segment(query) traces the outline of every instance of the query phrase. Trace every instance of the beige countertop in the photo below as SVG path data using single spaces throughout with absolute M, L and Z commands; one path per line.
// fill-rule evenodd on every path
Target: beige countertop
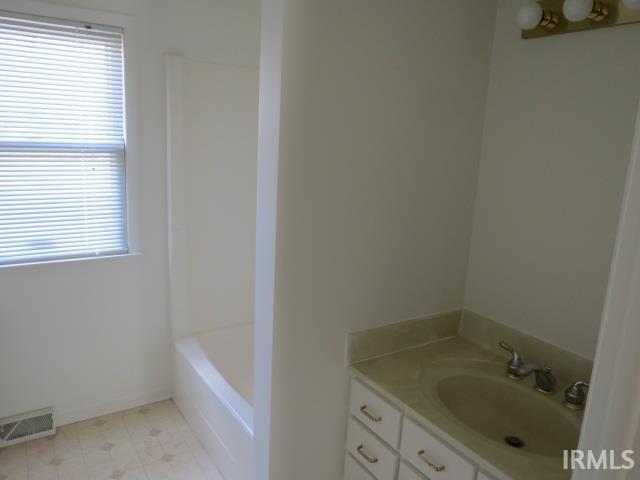
M 523 433 L 525 444 L 524 449 L 516 449 L 479 433 L 458 419 L 441 400 L 437 392 L 437 385 L 441 379 L 464 372 L 473 371 L 473 375 L 521 390 L 520 395 L 542 395 L 533 390 L 534 374 L 518 383 L 505 377 L 507 358 L 503 355 L 485 350 L 460 337 L 454 337 L 411 349 L 360 362 L 351 366 L 353 373 L 399 407 L 408 415 L 438 435 L 455 449 L 466 456 L 483 470 L 500 480 L 565 480 L 570 478 L 572 472 L 563 470 L 562 461 L 562 452 L 542 454 L 534 453 L 527 449 L 527 432 Z M 582 422 L 582 413 L 571 411 L 562 406 L 563 392 L 570 380 L 558 378 L 557 393 L 539 400 L 551 402 L 543 406 L 553 409 L 563 422 L 568 422 L 577 430 Z M 539 420 L 530 428 L 544 431 L 545 422 L 550 420 L 541 412 Z M 538 449 L 550 449 L 543 445 L 538 445 Z M 474 398 L 467 398 L 467 402 L 474 402 Z M 568 448 L 577 448 L 576 444 Z

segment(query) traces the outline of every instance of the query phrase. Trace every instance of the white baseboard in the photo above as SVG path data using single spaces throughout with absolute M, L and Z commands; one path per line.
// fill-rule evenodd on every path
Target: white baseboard
M 169 399 L 171 398 L 171 392 L 167 390 L 145 393 L 134 396 L 115 399 L 101 403 L 75 409 L 72 409 L 59 412 L 54 412 L 54 422 L 57 427 L 120 411 L 144 405 Z

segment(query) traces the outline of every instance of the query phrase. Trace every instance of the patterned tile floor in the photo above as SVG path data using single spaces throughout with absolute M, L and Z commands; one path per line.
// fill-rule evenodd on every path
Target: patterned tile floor
M 165 401 L 58 428 L 57 435 L 13 446 L 0 450 L 0 480 L 224 480 L 205 452 L 173 402 Z

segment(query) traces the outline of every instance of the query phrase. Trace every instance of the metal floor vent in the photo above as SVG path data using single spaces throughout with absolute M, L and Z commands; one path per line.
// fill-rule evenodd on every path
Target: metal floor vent
M 53 419 L 53 408 L 47 408 L 23 414 L 0 419 L 0 448 L 14 444 L 31 440 L 55 434 L 55 429 Z

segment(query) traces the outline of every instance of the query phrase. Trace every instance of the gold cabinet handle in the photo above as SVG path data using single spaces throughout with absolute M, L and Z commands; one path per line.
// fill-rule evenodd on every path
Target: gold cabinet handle
M 364 450 L 364 445 L 360 445 L 357 447 L 357 451 L 369 464 L 374 464 L 378 462 L 378 458 L 369 456 Z
M 432 462 L 425 454 L 425 450 L 420 450 L 417 454 L 419 458 L 433 470 L 436 472 L 441 472 L 445 470 L 445 466 L 438 465 Z
M 372 414 L 368 409 L 367 405 L 365 404 L 360 407 L 360 412 L 372 421 L 377 423 L 381 421 L 382 421 L 382 417 Z

